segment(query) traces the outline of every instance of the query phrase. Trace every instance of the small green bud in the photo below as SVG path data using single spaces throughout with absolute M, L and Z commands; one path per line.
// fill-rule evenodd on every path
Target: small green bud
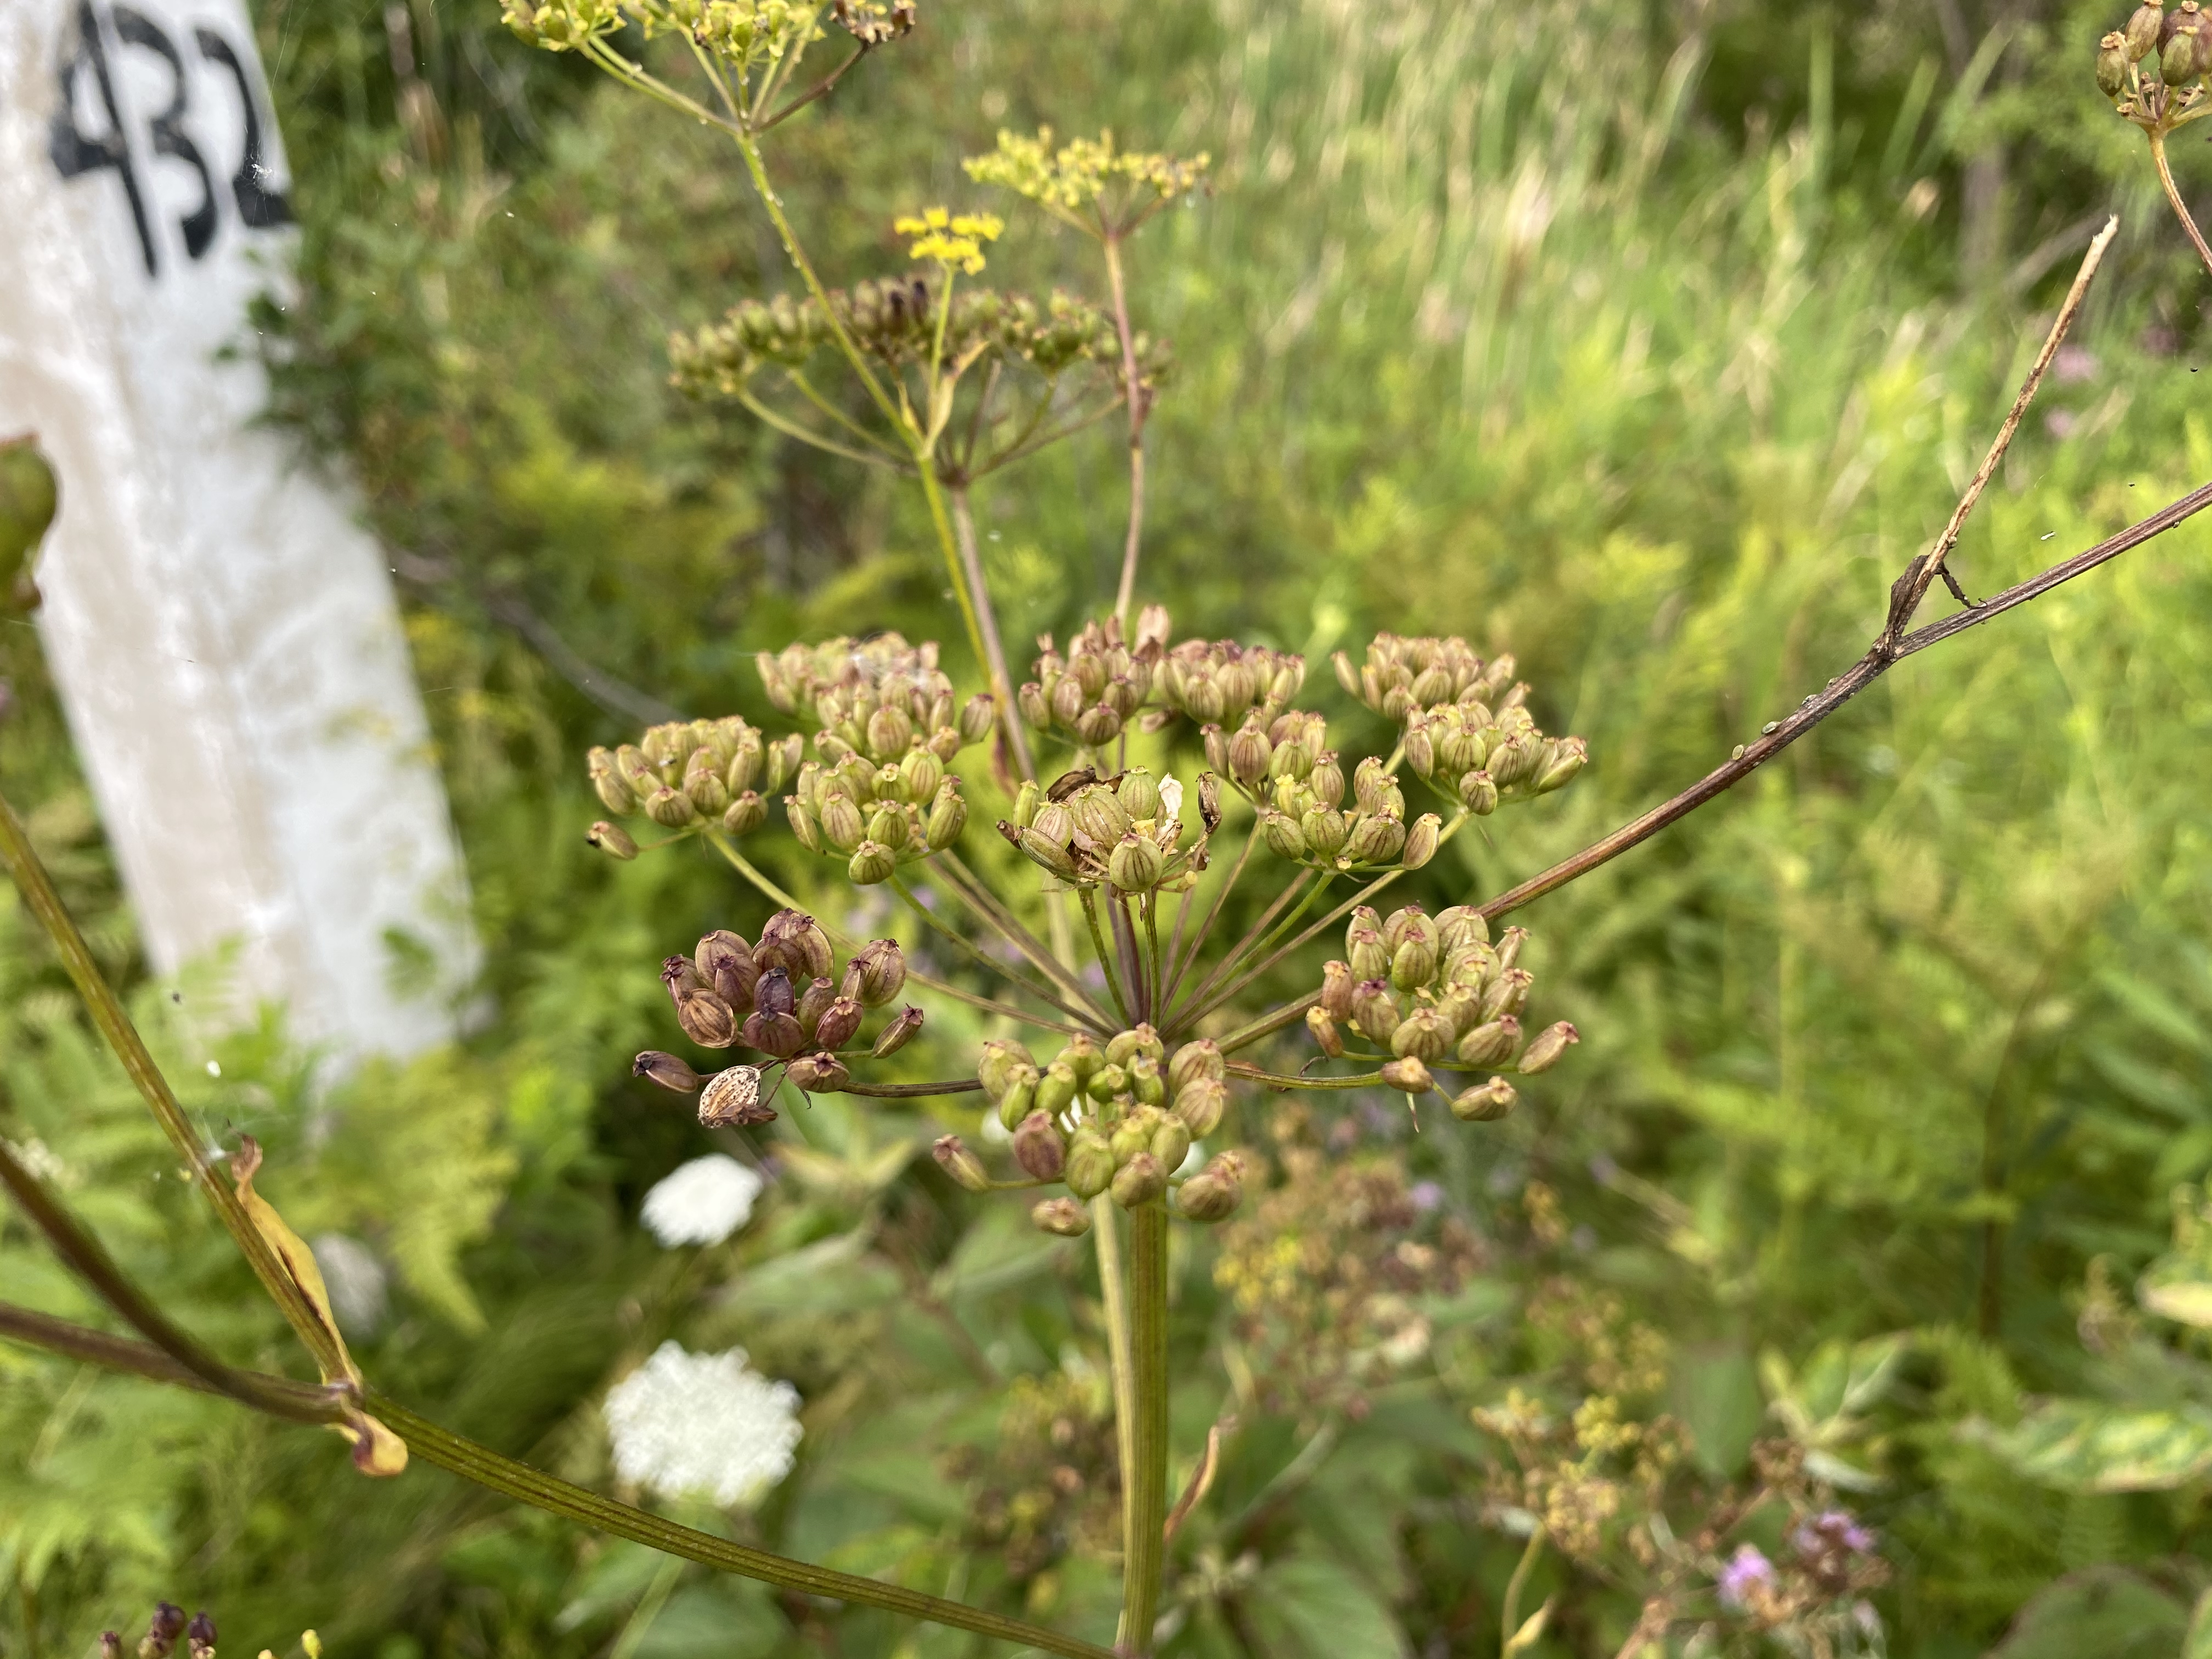
M 1416 714 L 1409 719 L 1403 741 L 1405 759 L 1417 775 L 1425 779 L 1432 775 L 1436 763 L 1435 744 L 1424 717 Z
M 1249 789 L 1267 775 L 1273 745 L 1255 717 L 1249 720 L 1227 743 L 1224 769 L 1242 785 Z
M 1038 1108 L 1037 1091 L 1042 1076 L 1033 1068 L 1017 1066 L 998 1098 L 998 1115 L 1002 1127 L 1011 1132 Z
M 982 741 L 993 730 L 996 719 L 995 707 L 991 697 L 985 694 L 978 693 L 969 699 L 962 707 L 958 715 L 957 729 L 963 746 Z
M 1537 768 L 1532 791 L 1540 794 L 1556 790 L 1572 780 L 1588 763 L 1588 749 L 1584 739 L 1571 737 L 1547 744 L 1543 757 Z
M 1109 1186 L 1114 1200 L 1124 1209 L 1133 1209 L 1159 1200 L 1168 1189 L 1168 1177 L 1159 1161 L 1148 1152 L 1139 1152 L 1116 1171 Z
M 988 1192 L 992 1184 L 988 1172 L 981 1162 L 957 1135 L 948 1134 L 934 1141 L 932 1151 L 936 1160 L 950 1178 L 966 1190 L 975 1193 Z
M 1421 815 L 1407 830 L 1406 841 L 1400 855 L 1400 861 L 1405 869 L 1413 870 L 1422 868 L 1433 859 L 1441 842 L 1442 828 L 1440 820 L 1435 813 L 1425 813 Z
M 1341 850 L 1350 834 L 1350 822 L 1343 812 L 1335 809 L 1317 806 L 1305 811 L 1299 819 L 1298 829 L 1307 847 L 1324 858 L 1333 858 Z
M 1021 1121 L 1012 1134 L 1012 1152 L 1016 1162 L 1030 1178 L 1041 1181 L 1060 1180 L 1066 1167 L 1067 1147 L 1048 1113 L 1033 1110 Z
M 757 829 L 765 822 L 768 809 L 761 794 L 749 789 L 732 797 L 721 816 L 722 828 L 732 836 L 744 836 Z
M 827 850 L 823 838 L 818 815 L 813 807 L 796 795 L 784 797 L 787 819 L 794 836 L 808 851 L 819 854 Z
M 1488 770 L 1476 769 L 1463 775 L 1458 785 L 1459 798 L 1474 816 L 1486 816 L 1494 811 L 1499 802 L 1498 784 Z
M 1387 813 L 1363 817 L 1357 822 L 1340 855 L 1355 864 L 1378 865 L 1395 862 L 1406 842 L 1406 829 L 1396 816 Z
M 866 836 L 866 826 L 856 801 L 850 795 L 838 792 L 824 793 L 819 799 L 817 811 L 822 841 L 831 849 L 841 854 L 852 854 Z
M 1579 1042 L 1579 1033 L 1571 1023 L 1562 1021 L 1545 1029 L 1531 1040 L 1522 1057 L 1518 1069 L 1523 1075 L 1532 1075 L 1549 1069 L 1565 1053 L 1567 1048 Z
M 1486 1022 L 1505 1014 L 1518 1015 L 1525 1006 L 1534 978 L 1528 972 L 1516 968 L 1503 970 L 1485 992 L 1480 1009 L 1480 1018 Z
M 1271 852 L 1287 860 L 1301 860 L 1307 855 L 1307 843 L 1298 822 L 1283 812 L 1267 812 L 1262 819 L 1261 830 L 1263 837 Z
M 1437 955 L 1433 945 L 1422 938 L 1408 938 L 1392 956 L 1389 975 L 1393 984 L 1401 990 L 1410 991 L 1426 986 L 1434 978 L 1437 965 Z
M 1161 1064 L 1151 1055 L 1140 1054 L 1133 1058 L 1127 1067 L 1132 1096 L 1139 1104 L 1164 1105 L 1167 1096 L 1165 1079 Z
M 1077 1074 L 1063 1058 L 1054 1061 L 1042 1074 L 1036 1088 L 1035 1105 L 1057 1116 L 1073 1103 L 1082 1086 Z
M 722 766 L 712 748 L 702 747 L 693 752 L 684 773 L 684 788 L 702 817 L 718 818 L 729 804 L 730 795 L 722 776 Z
M 1352 1009 L 1352 1024 L 1374 1043 L 1388 1043 L 1403 1017 L 1387 979 L 1378 977 L 1360 981 L 1353 989 Z
M 1077 867 L 1066 846 L 1046 836 L 1034 828 L 1019 828 L 1001 820 L 1000 830 L 1024 855 L 1054 876 L 1066 882 L 1077 878 Z
M 890 703 L 877 708 L 868 720 L 866 730 L 866 748 L 871 757 L 879 763 L 892 763 L 905 754 L 913 737 L 913 722 L 904 708 Z
M 1078 1032 L 1068 1040 L 1058 1058 L 1067 1066 L 1079 1083 L 1086 1082 L 1106 1060 L 1105 1055 L 1093 1038 L 1085 1033 Z
M 1493 1077 L 1485 1085 L 1469 1088 L 1454 1098 L 1450 1109 L 1455 1117 L 1463 1121 L 1492 1121 L 1508 1116 L 1517 1102 L 1517 1093 L 1504 1077 Z
M 897 766 L 905 799 L 918 804 L 933 801 L 945 779 L 945 764 L 933 752 L 925 747 L 917 746 L 908 750 Z
M 2130 16 L 2124 29 L 2124 41 L 2130 61 L 2141 61 L 2160 46 L 2165 20 L 2162 0 L 2144 0 Z
M 2194 31 L 2177 31 L 2167 40 L 2162 50 L 2160 65 L 2160 77 L 2168 87 L 2179 88 L 2197 76 L 2197 41 Z
M 593 747 L 587 755 L 587 766 L 595 793 L 609 811 L 618 817 L 629 815 L 639 809 L 636 795 L 624 781 L 616 766 L 613 753 L 604 747 Z
M 799 734 L 794 733 L 766 746 L 767 769 L 763 793 L 775 793 L 781 792 L 788 780 L 797 775 L 803 753 L 803 739 Z
M 1025 781 L 1019 787 L 1013 805 L 1012 822 L 1022 828 L 1030 827 L 1043 798 L 1037 784 L 1033 781 Z
M 1245 1164 L 1241 1154 L 1231 1150 L 1216 1156 L 1199 1174 L 1184 1183 L 1176 1194 L 1177 1207 L 1188 1219 L 1206 1224 L 1219 1223 L 1235 1212 L 1241 1201 L 1241 1182 Z
M 1228 1094 L 1226 1085 L 1222 1080 L 1199 1076 L 1191 1079 L 1175 1097 L 1174 1115 L 1186 1125 L 1194 1138 L 1202 1139 L 1215 1131 L 1224 1116 Z
M 886 1058 L 898 1051 L 921 1029 L 924 1023 L 923 1010 L 909 1005 L 893 1020 L 883 1029 L 872 1051 L 873 1057 L 878 1059 Z
M 1111 884 L 1123 892 L 1140 894 L 1151 891 L 1159 882 L 1165 860 L 1160 848 L 1151 838 L 1132 832 L 1126 835 L 1115 844 L 1109 860 L 1108 874 Z
M 1030 1212 L 1032 1224 L 1043 1232 L 1062 1237 L 1079 1237 L 1088 1232 L 1091 1225 L 1091 1215 L 1084 1203 L 1075 1198 L 1062 1196 L 1039 1202 Z
M 1099 703 L 1084 710 L 1075 723 L 1076 734 L 1084 745 L 1093 748 L 1103 747 L 1121 735 L 1123 722 L 1121 717 L 1109 705 Z
M 636 799 L 641 800 L 648 796 L 665 781 L 642 751 L 635 745 L 623 744 L 614 753 L 614 769 L 618 777 Z
M 733 797 L 751 790 L 758 781 L 763 769 L 763 751 L 758 734 L 747 728 L 735 746 L 725 773 L 725 782 Z
M 1308 1009 L 1305 1018 L 1309 1030 L 1325 1055 L 1332 1058 L 1341 1058 L 1346 1050 L 1337 1023 L 1324 1006 L 1316 1006 Z
M 1158 1060 L 1165 1057 L 1164 1045 L 1156 1029 L 1150 1023 L 1140 1023 L 1133 1027 L 1115 1034 L 1109 1041 L 1104 1051 L 1104 1059 L 1107 1064 L 1126 1066 L 1135 1058 L 1141 1055 Z
M 639 850 L 633 838 L 617 824 L 602 821 L 594 823 L 586 837 L 588 842 L 620 861 L 629 861 L 638 857 Z
M 1128 1079 L 1126 1068 L 1110 1063 L 1100 1066 L 1092 1075 L 1085 1086 L 1085 1091 L 1091 1099 L 1103 1103 L 1127 1091 Z
M 1440 913 L 1437 918 L 1439 948 L 1448 957 L 1467 943 L 1487 943 L 1490 937 L 1488 923 L 1478 908 L 1469 906 L 1453 906 Z
M 1390 1042 L 1393 1053 L 1399 1057 L 1424 1060 L 1440 1060 L 1453 1049 L 1453 1034 L 1449 1018 L 1437 1008 L 1426 1006 L 1415 1007 L 1393 1032 Z
M 699 815 L 695 804 L 689 794 L 664 784 L 655 788 L 645 801 L 645 811 L 652 820 L 665 828 L 683 830 L 696 823 Z
M 1506 1065 L 1518 1047 L 1521 1037 L 1520 1022 L 1513 1016 L 1507 1016 L 1474 1026 L 1461 1038 L 1455 1052 L 1461 1063 L 1474 1066 L 1492 1066 Z
M 968 811 L 955 779 L 947 778 L 939 787 L 929 811 L 925 832 L 925 842 L 931 852 L 943 851 L 955 844 L 964 830 Z
M 1218 1081 L 1225 1075 L 1225 1062 L 1218 1044 L 1211 1039 L 1200 1039 L 1183 1044 L 1176 1052 L 1168 1066 L 1167 1076 L 1170 1094 L 1179 1098 L 1183 1090 L 1194 1081 L 1203 1079 Z
M 987 1096 L 994 1101 L 1001 1097 L 1020 1068 L 1026 1067 L 1033 1073 L 1036 1069 L 1034 1057 L 1024 1043 L 1010 1039 L 991 1039 L 981 1045 L 976 1073 Z
M 875 841 L 865 840 L 855 848 L 848 863 L 848 878 L 857 886 L 877 884 L 890 878 L 896 868 L 896 856 L 891 849 Z
M 1388 977 L 1394 954 L 1380 931 L 1370 927 L 1353 929 L 1348 938 L 1349 970 L 1354 980 L 1361 981 Z
M 1161 792 L 1158 782 L 1143 769 L 1133 768 L 1124 775 L 1117 788 L 1118 801 L 1128 817 L 1134 822 L 1156 821 L 1160 817 L 1163 805 Z
M 1359 981 L 1346 963 L 1340 960 L 1324 963 L 1323 981 L 1319 995 L 1319 1006 L 1333 1020 L 1340 1024 L 1351 1018 L 1354 988 Z
M 1079 1199 L 1089 1200 L 1107 1190 L 1116 1173 L 1116 1161 L 1105 1139 L 1094 1129 L 1079 1128 L 1069 1141 L 1064 1178 L 1070 1189 Z
M 896 852 L 906 847 L 911 836 L 912 826 L 905 806 L 896 804 L 884 804 L 878 806 L 870 817 L 866 838 Z
M 1068 804 L 1078 830 L 1099 848 L 1111 847 L 1130 831 L 1131 819 L 1114 792 L 1097 786 L 1080 790 Z
M 1420 1059 L 1410 1055 L 1399 1057 L 1384 1063 L 1381 1069 L 1381 1079 L 1386 1086 L 1411 1096 L 1425 1093 L 1435 1088 L 1434 1078 Z
M 1515 967 L 1529 936 L 1528 930 L 1516 925 L 1506 928 L 1498 939 L 1494 953 L 1497 968 L 1500 970 Z
M 1171 1175 L 1180 1168 L 1188 1153 L 1194 1137 L 1187 1123 L 1176 1115 L 1170 1114 L 1155 1131 L 1148 1149 L 1163 1170 Z

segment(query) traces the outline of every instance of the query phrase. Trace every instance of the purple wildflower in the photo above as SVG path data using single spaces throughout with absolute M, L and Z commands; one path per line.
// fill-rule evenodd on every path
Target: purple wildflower
M 1735 1610 L 1743 1610 L 1756 1590 L 1772 1584 L 1776 1576 L 1772 1564 L 1756 1546 L 1747 1543 L 1740 1546 L 1723 1570 L 1718 1582 L 1719 1595 L 1723 1603 Z

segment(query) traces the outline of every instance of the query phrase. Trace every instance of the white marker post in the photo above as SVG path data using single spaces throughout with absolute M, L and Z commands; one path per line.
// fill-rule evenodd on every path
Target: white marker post
M 453 1034 L 456 996 L 474 967 L 465 880 L 385 563 L 341 500 L 290 464 L 282 439 L 253 428 L 266 389 L 246 343 L 248 301 L 285 281 L 291 217 L 278 137 L 242 0 L 0 0 L 0 435 L 33 429 L 60 477 L 60 509 L 37 567 L 41 636 L 155 968 L 165 975 L 224 946 L 235 946 L 238 992 L 287 1004 L 294 1031 L 340 1058 L 417 1051 Z M 432 987 L 394 985 L 398 955 L 436 964 Z

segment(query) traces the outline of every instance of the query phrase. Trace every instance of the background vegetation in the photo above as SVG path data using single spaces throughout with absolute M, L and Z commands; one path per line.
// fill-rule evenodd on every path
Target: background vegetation
M 2122 214 L 2123 240 L 2049 391 L 1958 556 L 1980 594 L 2212 477 L 2199 394 L 2204 279 L 2088 76 L 2106 4 L 1950 0 L 1830 9 L 1714 0 L 970 0 L 792 125 L 781 175 L 833 282 L 897 268 L 893 213 L 975 195 L 957 161 L 1004 124 L 1212 153 L 1218 185 L 1135 249 L 1136 307 L 1178 368 L 1153 427 L 1146 583 L 1186 629 L 1301 649 L 1316 661 L 1377 629 L 1463 633 L 1536 683 L 1544 726 L 1589 738 L 1578 787 L 1421 876 L 1433 904 L 1498 891 L 1709 767 L 1846 663 L 1877 627 L 1887 580 L 1941 526 L 2093 228 Z M 1408 1133 L 1383 1103 L 1243 1109 L 1246 1138 L 1289 1149 L 1268 1234 L 1392 1249 L 1331 1188 L 1329 1170 L 1376 1164 L 1474 1242 L 1430 1341 L 1386 1376 L 1353 1376 L 1362 1328 L 1309 1332 L 1313 1388 L 1291 1399 L 1254 1383 L 1265 1338 L 1206 1260 L 1182 1264 L 1177 1444 L 1191 1451 L 1225 1401 L 1240 1410 L 1223 1480 L 1180 1552 L 1182 1652 L 1330 1656 L 1496 1652 L 1505 1583 L 1522 1548 L 1498 1522 L 1508 1459 L 1469 1411 L 1511 1383 L 1564 1407 L 1595 1395 L 1694 1437 L 1695 1469 L 1713 1482 L 1744 1470 L 1755 1438 L 1779 1436 L 1841 1485 L 1893 1567 L 1876 1598 L 1890 1652 L 2174 1655 L 2211 1578 L 2204 1524 L 2212 1377 L 2194 1330 L 2136 1309 L 2132 1286 L 2169 1243 L 2173 1189 L 2212 1169 L 2212 574 L 2193 526 L 1944 650 L 1916 658 L 1725 802 L 1524 917 L 1534 957 L 1587 1040 L 1510 1120 L 1477 1134 Z M 307 216 L 298 296 L 281 313 L 274 417 L 352 481 L 406 581 L 417 665 L 468 851 L 489 1018 L 465 1047 L 316 1092 L 275 1011 L 259 1030 L 213 1039 L 145 984 L 32 636 L 7 629 L 0 769 L 213 1132 L 270 1146 L 287 1216 L 364 1242 L 391 1275 L 354 1348 L 389 1391 L 507 1450 L 605 1481 L 604 1389 L 664 1339 L 742 1345 L 806 1401 L 799 1468 L 755 1517 L 774 1548 L 1110 1633 L 1111 1571 L 1047 1469 L 1105 1443 L 1073 1260 L 892 1143 L 927 1144 L 921 1121 L 832 1106 L 760 1142 L 781 1173 L 760 1218 L 705 1252 L 657 1249 L 635 1221 L 647 1185 L 714 1143 L 627 1060 L 672 1036 L 654 964 L 708 927 L 757 926 L 763 907 L 702 860 L 612 865 L 586 847 L 581 760 L 659 707 L 769 719 L 750 654 L 863 624 L 945 638 L 937 559 L 911 502 L 665 386 L 662 340 L 785 285 L 731 154 L 574 65 L 508 39 L 488 0 L 261 0 L 263 43 Z M 367 1486 L 323 1437 L 0 1351 L 0 1655 L 75 1655 L 159 1595 L 215 1609 L 249 1653 L 313 1625 L 335 1656 L 933 1656 L 969 1644 L 769 1594 L 507 1512 L 431 1471 Z M 112 1247 L 227 1352 L 274 1356 L 282 1335 L 97 1050 L 20 911 L 0 908 L 0 1129 L 37 1141 Z M 1067 629 L 1111 592 L 1123 488 L 1110 430 L 978 493 L 1011 636 Z M 1625 1575 L 1537 1567 L 1527 1607 L 1557 1591 L 1540 1655 L 1612 1655 L 1638 1600 Z M 2157 1457 L 2116 1472 L 2016 1426 L 2038 1397 L 2103 1402 L 2163 1427 Z M 77 1311 L 76 1292 L 13 1223 L 0 1222 L 11 1295 Z M 1068 239 L 1017 228 L 1000 270 L 1092 287 Z

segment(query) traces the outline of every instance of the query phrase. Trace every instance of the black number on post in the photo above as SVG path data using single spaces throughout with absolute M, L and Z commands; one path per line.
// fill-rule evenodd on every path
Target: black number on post
M 169 106 L 149 124 L 155 154 L 181 160 L 198 172 L 202 189 L 201 204 L 179 222 L 189 255 L 196 260 L 203 257 L 213 242 L 218 226 L 219 206 L 210 173 L 182 125 L 189 106 L 184 61 L 176 46 L 153 21 L 127 7 L 115 6 L 112 13 L 119 40 L 149 48 L 167 60 L 172 72 L 173 95 Z
M 203 56 L 228 68 L 235 82 L 243 117 L 244 149 L 240 166 L 232 180 L 233 191 L 243 224 L 254 229 L 290 224 L 295 217 L 285 193 L 264 185 L 270 173 L 262 154 L 262 137 L 257 99 L 245 66 L 227 40 L 204 27 L 195 30 L 195 39 Z
M 102 169 L 113 168 L 123 181 L 149 276 L 157 274 L 159 257 L 135 172 L 96 15 L 90 0 L 79 0 L 76 51 L 58 66 L 58 101 L 49 134 L 49 155 L 60 176 L 65 180 Z M 106 133 L 95 137 L 84 133 L 77 125 L 77 88 L 81 72 L 89 70 L 107 122 Z

